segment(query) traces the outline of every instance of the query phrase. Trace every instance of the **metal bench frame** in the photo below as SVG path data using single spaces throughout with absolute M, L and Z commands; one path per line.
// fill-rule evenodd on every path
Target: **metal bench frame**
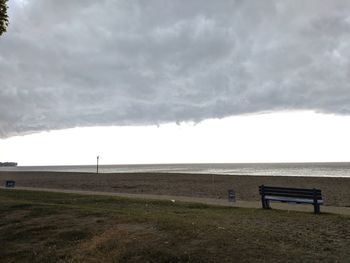
M 275 202 L 293 203 L 302 204 L 312 204 L 314 207 L 314 213 L 319 215 L 320 211 L 320 207 L 323 203 L 322 195 L 321 190 L 313 188 L 313 189 L 294 188 L 276 187 L 267 186 L 261 185 L 259 188 L 259 192 L 261 196 L 262 207 L 265 209 L 270 209 L 270 201 Z

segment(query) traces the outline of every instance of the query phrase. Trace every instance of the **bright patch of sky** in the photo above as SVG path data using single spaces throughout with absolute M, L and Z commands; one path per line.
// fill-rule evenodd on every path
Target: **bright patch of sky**
M 190 123 L 168 124 L 157 126 L 94 127 L 88 128 L 78 128 L 39 133 L 0 140 L 0 160 L 18 161 L 20 165 L 62 165 L 95 164 L 97 155 L 100 155 L 100 163 L 105 164 L 136 164 L 159 163 L 220 163 L 243 162 L 315 162 L 350 161 L 349 153 L 350 145 L 350 117 L 319 114 L 312 112 L 280 112 L 269 114 L 249 115 L 225 118 L 220 120 L 207 120 L 197 124 Z

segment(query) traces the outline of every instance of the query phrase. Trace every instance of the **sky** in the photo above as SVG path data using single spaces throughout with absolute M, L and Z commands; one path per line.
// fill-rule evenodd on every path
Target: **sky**
M 347 151 L 350 145 L 347 135 L 350 131 L 350 2 L 346 0 L 275 1 L 209 0 L 129 0 L 74 0 L 14 0 L 9 3 L 10 27 L 0 40 L 0 161 L 16 161 L 24 165 L 73 164 L 92 164 L 99 153 L 103 163 L 253 162 L 334 161 L 350 161 Z

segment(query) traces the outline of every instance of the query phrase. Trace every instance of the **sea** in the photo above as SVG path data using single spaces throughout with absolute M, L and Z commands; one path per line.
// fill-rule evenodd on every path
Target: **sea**
M 346 177 L 350 178 L 350 162 L 339 162 L 335 163 L 221 163 L 209 164 L 211 163 L 195 164 L 157 164 L 123 165 L 99 165 L 99 173 L 128 173 L 142 172 L 177 173 L 206 174 L 240 175 L 265 176 L 295 176 L 318 177 Z M 0 167 L 0 171 L 46 171 L 69 172 L 96 172 L 97 168 L 96 165 L 79 165 L 75 166 L 28 166 L 6 167 Z

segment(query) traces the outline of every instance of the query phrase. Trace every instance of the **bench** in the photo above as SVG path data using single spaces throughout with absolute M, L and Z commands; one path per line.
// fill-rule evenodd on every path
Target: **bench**
M 5 187 L 8 188 L 14 188 L 15 186 L 15 181 L 11 180 L 7 180 L 5 184 Z
M 259 192 L 261 196 L 262 207 L 265 209 L 270 209 L 270 201 L 275 201 L 287 203 L 308 204 L 312 204 L 314 207 L 314 213 L 316 214 L 320 213 L 320 207 L 323 203 L 322 195 L 321 194 L 321 190 L 313 188 L 313 189 L 294 188 L 276 187 L 267 186 L 261 185 L 259 188 Z

